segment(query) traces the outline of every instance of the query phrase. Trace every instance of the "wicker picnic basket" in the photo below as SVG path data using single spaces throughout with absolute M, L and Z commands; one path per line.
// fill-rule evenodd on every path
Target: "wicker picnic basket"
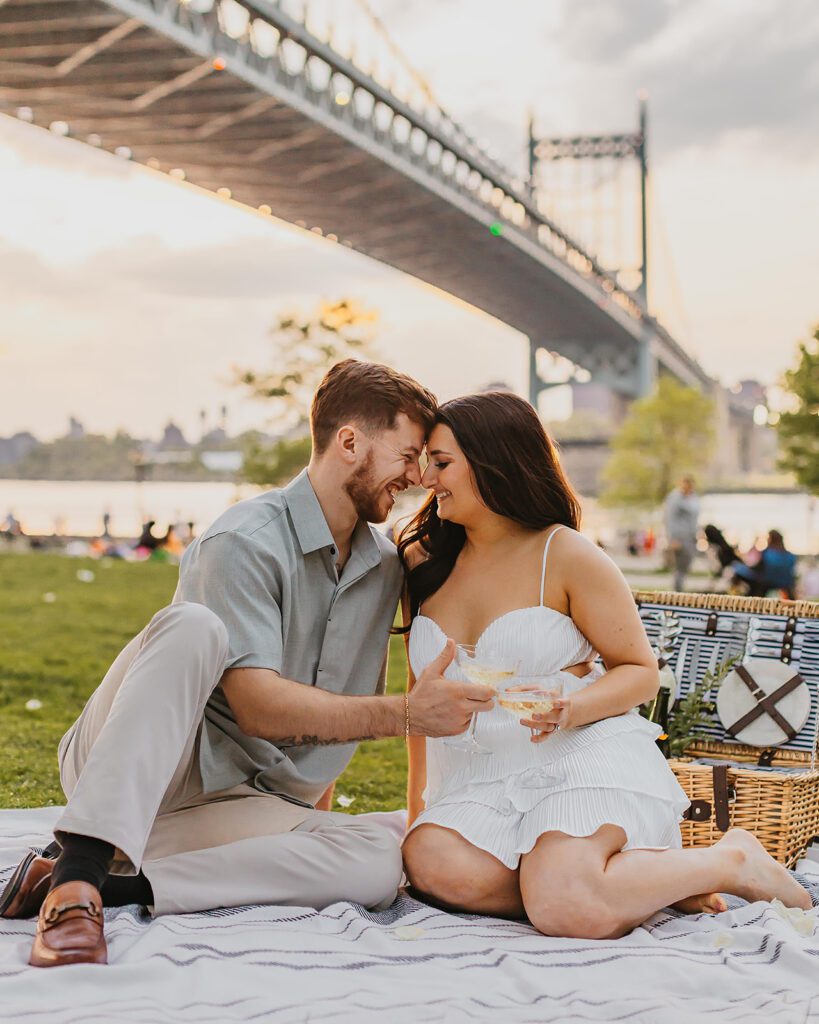
M 653 615 L 671 614 L 683 620 L 681 634 L 698 629 L 714 651 L 721 631 L 725 646 L 721 649 L 742 657 L 760 652 L 795 669 L 810 691 L 811 711 L 803 729 L 786 743 L 765 749 L 732 741 L 731 735 L 718 736 L 722 726 L 717 720 L 688 746 L 684 757 L 669 758 L 669 764 L 692 803 L 681 829 L 684 847 L 710 847 L 730 827 L 741 827 L 753 833 L 777 861 L 789 867 L 796 863 L 819 832 L 819 772 L 815 768 L 819 728 L 819 621 L 819 602 L 794 602 L 713 594 L 689 594 L 641 591 L 635 594 L 644 622 Z M 693 666 L 684 660 L 676 668 L 678 680 Z M 770 697 L 762 703 L 777 714 Z M 757 702 L 766 695 L 758 690 L 754 695 Z M 688 679 L 688 686 L 696 685 L 698 679 Z M 762 627 L 763 641 L 755 641 Z

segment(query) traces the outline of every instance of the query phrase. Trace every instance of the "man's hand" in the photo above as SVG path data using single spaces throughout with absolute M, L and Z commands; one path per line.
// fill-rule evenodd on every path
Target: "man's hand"
M 454 640 L 448 639 L 445 648 L 421 673 L 409 694 L 410 710 L 410 734 L 437 737 L 461 734 L 467 727 L 472 713 L 492 710 L 494 691 L 491 687 L 445 679 L 443 674 L 453 659 L 455 651 Z

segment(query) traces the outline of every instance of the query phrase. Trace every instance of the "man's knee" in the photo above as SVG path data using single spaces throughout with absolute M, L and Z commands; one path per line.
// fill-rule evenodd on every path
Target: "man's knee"
M 207 649 L 209 653 L 219 652 L 224 656 L 228 647 L 228 636 L 226 627 L 216 614 L 204 605 L 191 602 L 177 602 L 159 610 L 152 619 L 148 629 L 150 634 L 154 636 L 169 630 L 175 643 L 184 643 L 189 650 L 198 651 Z
M 354 864 L 351 881 L 352 885 L 348 899 L 370 908 L 388 905 L 394 900 L 403 875 L 403 865 L 400 847 L 394 835 L 383 826 L 360 819 L 353 819 L 351 823 L 343 826 Z

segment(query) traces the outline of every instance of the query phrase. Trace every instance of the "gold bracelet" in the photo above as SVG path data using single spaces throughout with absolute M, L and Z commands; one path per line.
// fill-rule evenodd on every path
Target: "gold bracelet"
M 410 714 L 409 693 L 404 693 L 405 713 L 405 739 L 409 740 L 410 734 Z

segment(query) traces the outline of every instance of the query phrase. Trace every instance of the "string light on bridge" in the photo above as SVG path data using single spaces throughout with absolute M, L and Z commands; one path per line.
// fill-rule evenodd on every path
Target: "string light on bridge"
M 16 113 L 17 118 L 28 123 L 32 123 L 34 119 L 34 114 L 32 108 L 24 106 L 17 108 Z
M 225 187 L 221 187 L 216 190 L 216 194 L 221 198 L 227 200 L 232 199 L 232 192 L 229 188 Z
M 226 69 L 226 63 L 223 57 L 218 56 L 213 59 L 212 65 L 215 71 L 220 72 Z
M 185 171 L 181 168 L 175 167 L 177 168 L 172 168 L 169 172 L 170 176 L 178 180 L 184 181 L 186 177 Z
M 499 222 L 496 221 L 491 224 L 489 228 L 490 233 L 495 237 L 500 237 L 503 233 L 503 225 Z
M 272 214 L 272 210 L 270 206 L 266 204 L 263 204 L 258 207 L 258 212 L 263 215 L 268 216 Z
M 351 98 L 348 92 L 340 91 L 335 94 L 335 101 L 337 105 L 341 106 L 345 106 L 349 104 Z
M 67 122 L 63 121 L 54 121 L 49 124 L 49 130 L 53 133 L 62 136 L 67 136 L 69 133 L 69 126 Z

